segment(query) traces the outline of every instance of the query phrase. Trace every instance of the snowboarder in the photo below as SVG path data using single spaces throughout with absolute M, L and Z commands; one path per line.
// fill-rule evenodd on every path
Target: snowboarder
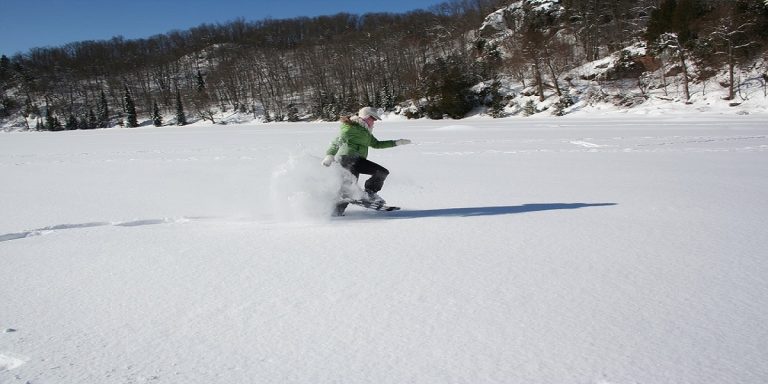
M 382 119 L 373 107 L 365 107 L 359 110 L 357 116 L 344 117 L 340 120 L 341 124 L 339 136 L 333 140 L 327 151 L 322 163 L 326 167 L 330 166 L 335 160 L 339 161 L 340 165 L 354 176 L 354 181 L 349 182 L 356 182 L 360 174 L 372 175 L 365 183 L 365 192 L 360 200 L 381 205 L 386 203 L 377 193 L 382 189 L 385 180 L 389 174 L 388 170 L 380 165 L 367 159 L 368 147 L 379 149 L 410 144 L 411 140 L 405 139 L 379 141 L 372 133 L 374 122 Z M 349 202 L 342 202 L 337 203 L 334 213 L 335 216 L 342 216 Z M 342 186 L 342 198 L 351 196 L 345 196 L 350 186 Z

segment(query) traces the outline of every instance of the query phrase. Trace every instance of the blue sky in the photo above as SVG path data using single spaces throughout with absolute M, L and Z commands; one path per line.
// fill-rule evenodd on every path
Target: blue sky
M 18 52 L 25 53 L 32 47 L 59 46 L 71 42 L 87 40 L 101 40 L 120 35 L 128 39 L 147 37 L 176 29 L 183 30 L 204 23 L 222 23 L 240 18 L 250 21 L 271 18 L 276 19 L 333 14 L 341 12 L 360 14 L 371 12 L 388 12 L 399 13 L 417 9 L 423 9 L 443 2 L 443 0 L 381 0 L 377 1 L 355 0 L 280 0 L 274 1 L 250 0 L 0 0 L 0 53 L 10 56 Z

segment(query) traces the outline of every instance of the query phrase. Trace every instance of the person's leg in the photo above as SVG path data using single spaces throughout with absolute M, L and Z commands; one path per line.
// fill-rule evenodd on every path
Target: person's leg
M 376 193 L 381 190 L 386 179 L 389 174 L 388 170 L 380 165 L 366 159 L 358 159 L 353 166 L 354 171 L 358 174 L 366 174 L 371 176 L 364 184 L 366 191 Z

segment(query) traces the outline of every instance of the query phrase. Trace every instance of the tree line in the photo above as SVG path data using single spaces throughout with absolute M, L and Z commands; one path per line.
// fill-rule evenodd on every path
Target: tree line
M 646 40 L 656 56 L 686 70 L 695 59 L 699 77 L 708 76 L 701 68 L 713 68 L 719 63 L 727 63 L 732 69 L 740 62 L 763 52 L 768 32 L 768 8 L 762 0 L 560 0 L 558 13 L 528 12 L 516 34 L 491 45 L 477 30 L 488 14 L 516 2 L 507 0 L 452 0 L 427 9 L 400 14 L 386 13 L 348 14 L 275 20 L 246 21 L 241 19 L 222 24 L 205 24 L 183 31 L 173 31 L 143 39 L 114 38 L 103 41 L 80 41 L 57 47 L 34 48 L 25 53 L 0 57 L 0 120 L 21 115 L 31 129 L 87 129 L 118 125 L 131 127 L 146 119 L 155 124 L 185 124 L 188 118 L 214 121 L 223 112 L 249 113 L 272 121 L 297 121 L 301 116 L 333 121 L 365 104 L 392 111 L 408 100 L 422 100 L 404 113 L 413 117 L 461 117 L 474 106 L 499 104 L 493 85 L 478 93 L 469 90 L 477 82 L 508 74 L 532 85 L 542 99 L 547 86 L 561 96 L 564 71 L 637 42 Z M 541 3 L 527 0 L 518 3 L 532 8 Z M 164 123 L 162 116 L 174 116 Z

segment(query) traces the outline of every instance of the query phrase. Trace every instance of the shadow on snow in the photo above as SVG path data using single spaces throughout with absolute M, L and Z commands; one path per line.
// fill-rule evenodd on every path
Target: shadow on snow
M 618 205 L 614 203 L 544 203 L 542 204 L 527 204 L 515 206 L 502 206 L 480 207 L 433 209 L 427 210 L 403 210 L 391 212 L 381 212 L 381 218 L 392 218 L 407 219 L 437 217 L 464 217 L 487 216 L 503 215 L 555 210 L 566 210 L 593 207 L 601 207 Z M 366 215 L 366 218 L 371 218 L 371 215 Z
M 348 211 L 346 218 L 385 219 L 408 219 L 438 217 L 470 217 L 503 215 L 555 210 L 566 210 L 593 207 L 613 206 L 617 203 L 547 203 L 543 204 L 527 204 L 515 206 L 502 206 L 432 209 L 428 210 L 404 210 L 389 212 L 366 212 L 367 210 Z M 123 222 L 94 222 L 78 224 L 64 224 L 15 233 L 0 234 L 0 243 L 8 241 L 17 240 L 37 236 L 56 231 L 106 226 L 127 227 L 135 227 L 198 220 L 213 219 L 210 217 L 186 217 L 179 219 L 161 219 L 139 220 Z

